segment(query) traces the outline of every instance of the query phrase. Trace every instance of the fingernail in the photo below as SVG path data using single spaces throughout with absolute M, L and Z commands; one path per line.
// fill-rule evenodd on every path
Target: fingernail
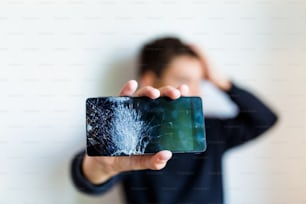
M 153 89 L 153 98 L 158 98 L 160 95 L 160 91 L 157 89 Z
M 138 85 L 137 81 L 135 80 L 130 80 L 131 86 L 133 87 L 137 87 Z
M 182 84 L 181 89 L 182 95 L 187 95 L 189 91 L 189 87 L 185 84 Z
M 181 92 L 179 90 L 175 89 L 172 97 L 170 98 L 175 99 L 176 99 L 180 97 L 181 96 Z
M 160 155 L 159 160 L 164 162 L 169 160 L 172 156 L 172 152 L 170 151 L 164 151 L 163 154 Z

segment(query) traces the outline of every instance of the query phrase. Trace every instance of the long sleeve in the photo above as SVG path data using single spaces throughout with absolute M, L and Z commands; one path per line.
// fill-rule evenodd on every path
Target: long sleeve
M 72 161 L 71 166 L 71 174 L 72 180 L 77 189 L 78 189 L 82 192 L 95 195 L 96 194 L 100 194 L 105 192 L 111 188 L 120 178 L 121 177 L 120 175 L 113 177 L 104 183 L 100 185 L 97 185 L 93 184 L 89 181 L 87 179 L 84 175 L 81 167 L 85 152 L 86 151 L 82 151 L 75 155 L 75 156 Z
M 81 152 L 74 157 L 71 167 L 71 173 L 74 184 L 80 190 L 89 194 L 97 194 L 106 192 L 109 189 L 118 181 L 123 181 L 126 197 L 129 203 L 177 203 L 178 199 L 180 198 L 189 203 L 204 203 L 206 198 L 209 203 L 216 202 L 220 203 L 222 199 L 222 174 L 216 173 L 222 171 L 221 164 L 221 159 L 225 150 L 234 147 L 257 137 L 274 125 L 277 120 L 276 114 L 266 105 L 260 100 L 252 94 L 233 84 L 231 89 L 226 92 L 231 99 L 239 107 L 239 112 L 236 117 L 229 119 L 209 119 L 205 120 L 205 124 L 207 136 L 208 147 L 207 151 L 202 154 L 190 154 L 174 155 L 173 159 L 169 161 L 166 167 L 159 172 L 145 171 L 130 172 L 127 174 L 121 174 L 111 179 L 100 185 L 93 185 L 84 177 L 81 167 L 83 158 L 85 153 Z M 196 189 L 206 189 L 201 194 Z M 172 197 L 174 202 L 168 202 Z M 187 191 L 185 186 L 190 186 Z M 188 174 L 182 174 L 182 172 L 188 172 Z M 183 194 L 180 192 L 188 192 Z M 171 189 L 171 192 L 166 189 Z
M 216 125 L 223 130 L 222 133 L 219 138 L 225 142 L 225 148 L 227 149 L 241 144 L 257 137 L 266 131 L 270 128 L 276 123 L 277 119 L 277 115 L 266 105 L 262 101 L 252 94 L 247 91 L 240 88 L 233 83 L 230 90 L 226 92 L 231 99 L 238 107 L 239 111 L 236 117 L 231 119 L 221 119 L 217 120 L 219 124 Z

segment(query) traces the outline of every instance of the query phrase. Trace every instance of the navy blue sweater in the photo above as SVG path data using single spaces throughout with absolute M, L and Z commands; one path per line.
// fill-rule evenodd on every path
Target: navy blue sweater
M 222 170 L 222 156 L 228 149 L 242 144 L 257 137 L 269 129 L 276 122 L 277 117 L 264 103 L 247 91 L 240 88 L 233 84 L 231 89 L 226 92 L 231 99 L 238 107 L 239 111 L 236 117 L 229 119 L 206 118 L 205 120 L 207 143 L 207 151 L 199 154 L 174 154 L 171 160 L 169 160 L 166 167 L 159 171 L 148 170 L 127 172 L 118 175 L 110 179 L 103 184 L 99 185 L 93 185 L 85 178 L 82 172 L 81 167 L 84 151 L 77 154 L 72 161 L 71 169 L 72 179 L 76 187 L 83 192 L 90 194 L 98 194 L 106 192 L 109 189 L 117 182 L 122 182 L 127 203 L 140 204 L 149 203 L 168 204 L 189 203 L 187 204 L 223 203 Z

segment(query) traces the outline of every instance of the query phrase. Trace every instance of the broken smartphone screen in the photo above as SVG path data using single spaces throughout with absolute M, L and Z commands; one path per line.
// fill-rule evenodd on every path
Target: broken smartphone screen
M 135 155 L 140 155 L 148 153 L 155 153 L 162 150 L 169 150 L 175 153 L 198 152 L 202 152 L 206 150 L 206 143 L 204 117 L 202 106 L 202 101 L 200 97 L 181 97 L 175 100 L 165 97 L 161 97 L 156 99 L 152 99 L 145 97 L 101 97 L 97 98 L 88 98 L 86 101 L 86 123 L 87 145 L 87 154 L 90 156 L 112 156 Z

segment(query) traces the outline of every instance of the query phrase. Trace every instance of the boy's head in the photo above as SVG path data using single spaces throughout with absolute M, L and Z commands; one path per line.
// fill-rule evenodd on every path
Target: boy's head
M 163 38 L 159 38 L 144 45 L 140 53 L 139 60 L 139 66 L 138 71 L 140 78 L 140 82 L 142 86 L 150 85 L 156 87 L 156 88 L 167 85 L 171 85 L 176 87 L 182 84 L 187 84 L 190 89 L 190 95 L 200 95 L 200 83 L 202 80 L 204 73 L 203 67 L 198 55 L 186 44 L 177 38 L 171 37 L 167 37 Z

